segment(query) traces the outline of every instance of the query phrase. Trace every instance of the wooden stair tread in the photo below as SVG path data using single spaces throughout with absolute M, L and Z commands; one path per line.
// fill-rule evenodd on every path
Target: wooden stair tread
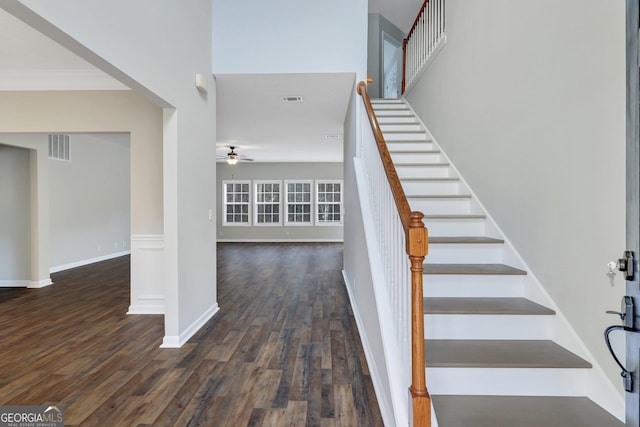
M 400 181 L 413 182 L 456 182 L 460 181 L 460 177 L 433 177 L 431 178 L 401 178 Z M 404 165 L 401 163 L 397 164 L 400 165 Z M 414 197 L 418 197 L 420 196 L 416 196 Z
M 421 129 L 409 129 L 407 130 L 383 130 L 383 135 L 386 134 L 401 134 L 405 133 L 410 134 L 425 133 L 426 135 L 426 131 Z
M 481 214 L 434 214 L 432 215 L 425 215 L 424 218 L 434 220 L 444 220 L 465 219 L 485 219 L 487 215 Z
M 386 141 L 387 145 L 389 146 L 393 144 L 400 143 L 406 144 L 407 143 L 414 143 L 418 144 L 423 143 L 431 143 L 433 142 L 429 139 L 425 139 L 421 140 L 416 139 L 412 140 L 411 139 L 407 140 L 390 140 Z M 388 117 L 390 116 L 385 116 Z
M 394 165 L 396 168 L 401 167 L 449 167 L 451 163 L 427 163 L 413 162 L 409 163 L 409 162 L 405 163 L 401 162 L 394 162 Z
M 591 368 L 591 364 L 578 356 L 550 340 L 425 340 L 425 358 L 427 367 L 474 368 Z
M 473 298 L 457 297 L 439 297 L 435 298 L 424 298 L 424 314 L 461 314 L 502 315 L 554 315 L 555 311 L 529 300 L 525 298 L 493 298 L 477 297 Z
M 417 121 L 412 122 L 406 121 L 386 121 L 380 122 L 379 120 L 379 124 L 382 128 L 382 126 L 415 126 L 419 124 Z M 393 118 L 398 118 L 403 116 L 386 116 L 386 118 L 392 117 Z
M 505 242 L 501 239 L 483 236 L 436 236 L 434 237 L 429 237 L 429 243 L 434 244 L 501 244 Z M 469 195 L 454 195 L 452 196 L 424 196 L 427 197 L 439 198 L 441 197 L 445 198 L 452 197 L 472 197 Z
M 469 194 L 443 194 L 439 195 L 435 194 L 429 195 L 406 195 L 407 199 L 426 199 L 430 200 L 435 199 L 470 199 L 473 197 Z
M 388 150 L 390 154 L 439 154 L 442 152 L 439 150 L 414 150 L 416 149 L 408 150 L 399 150 L 390 149 Z
M 600 427 L 625 427 L 623 423 L 586 397 L 534 396 L 496 396 L 432 395 L 432 400 L 439 427 L 583 427 L 587 426 Z
M 424 270 L 425 274 L 437 274 L 460 275 L 527 275 L 526 271 L 502 264 L 432 264 L 424 263 Z

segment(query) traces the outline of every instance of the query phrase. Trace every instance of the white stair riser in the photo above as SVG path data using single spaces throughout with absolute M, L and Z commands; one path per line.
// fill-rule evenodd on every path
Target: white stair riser
M 404 151 L 419 150 L 430 150 L 428 151 L 439 150 L 429 138 L 428 140 L 404 141 L 386 141 L 388 150 L 391 151 L 399 151 L 406 150 Z
M 377 117 L 403 116 L 415 117 L 411 111 L 411 110 L 406 109 L 400 110 L 396 109 L 386 110 L 378 110 L 374 109 Z
M 446 166 L 404 166 L 400 164 L 396 164 L 395 167 L 398 175 L 400 179 L 407 178 L 429 178 L 452 177 L 452 171 L 450 167 Z
M 390 131 L 400 131 L 404 132 L 421 131 L 425 131 L 421 124 L 409 124 L 411 123 L 403 124 L 386 124 L 380 123 L 380 127 L 383 133 Z
M 386 104 L 404 104 L 404 100 L 399 98 L 374 98 L 370 100 L 373 105 Z
M 441 314 L 427 314 L 424 316 L 425 322 L 425 339 L 455 339 L 460 340 L 464 339 L 533 340 L 550 339 L 550 315 L 463 315 Z
M 437 220 L 425 218 L 424 222 L 431 236 L 482 236 L 485 232 L 485 219 L 466 219 L 444 220 Z
M 452 198 L 450 199 L 410 199 L 409 201 L 410 207 L 412 211 L 420 211 L 426 214 L 467 214 L 471 213 L 472 200 L 468 198 Z
M 522 297 L 524 293 L 524 276 L 506 275 L 436 275 L 424 274 L 423 279 L 424 297 Z
M 577 396 L 585 395 L 588 373 L 588 369 L 510 368 L 426 368 L 427 385 L 430 393 L 435 394 L 462 395 L 500 395 Z
M 388 123 L 408 123 L 415 124 L 420 122 L 413 116 L 407 116 L 405 117 L 379 117 L 377 118 L 380 125 L 382 125 Z
M 488 263 L 489 264 L 499 264 L 503 262 L 503 244 L 429 244 L 429 255 L 426 259 L 426 263 L 453 263 L 476 264 Z
M 443 156 L 438 152 L 432 153 L 416 152 L 412 152 L 404 153 L 395 151 L 390 153 L 394 163 L 438 163 L 444 161 Z
M 410 111 L 405 103 L 374 103 L 373 106 L 375 112 L 379 112 L 381 110 L 396 110 L 394 109 L 406 110 Z
M 396 132 L 389 132 L 383 134 L 385 141 L 420 141 L 431 140 L 430 136 L 425 132 L 412 132 L 408 133 L 402 132 L 394 133 Z
M 434 180 L 432 181 L 402 181 L 402 186 L 407 196 L 414 195 L 444 195 L 459 194 L 460 186 L 460 181 L 444 181 Z

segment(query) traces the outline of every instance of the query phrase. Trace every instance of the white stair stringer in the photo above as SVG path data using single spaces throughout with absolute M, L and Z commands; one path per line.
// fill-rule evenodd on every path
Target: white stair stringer
M 425 339 L 434 340 L 550 340 L 592 364 L 592 368 L 542 367 L 478 367 L 442 366 L 426 368 L 429 393 L 448 395 L 586 396 L 620 419 L 624 419 L 624 397 L 621 391 L 610 381 L 551 298 L 475 195 L 473 191 L 405 100 L 379 102 L 373 99 L 374 109 L 398 174 L 412 209 L 426 213 L 425 221 L 430 237 L 490 237 L 504 240 L 499 243 L 430 243 L 425 265 L 424 290 L 426 298 L 524 298 L 554 310 L 556 314 L 544 315 L 479 314 L 425 314 Z M 429 264 L 504 264 L 526 271 L 526 275 L 470 274 L 428 274 Z

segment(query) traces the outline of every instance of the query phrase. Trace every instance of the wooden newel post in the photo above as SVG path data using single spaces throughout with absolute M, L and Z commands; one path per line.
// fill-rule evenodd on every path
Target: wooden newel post
M 409 389 L 411 400 L 411 419 L 413 427 L 431 427 L 431 400 L 426 387 L 424 344 L 423 283 L 423 265 L 424 259 L 428 252 L 428 232 L 422 221 L 424 215 L 419 212 L 411 212 L 409 228 L 409 237 L 407 241 L 407 251 L 411 264 L 412 300 L 412 314 L 411 318 L 412 328 L 412 383 Z

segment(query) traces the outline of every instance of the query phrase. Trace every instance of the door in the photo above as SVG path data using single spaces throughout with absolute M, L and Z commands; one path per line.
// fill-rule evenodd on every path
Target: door
M 627 162 L 626 166 L 627 182 L 626 190 L 627 206 L 626 228 L 627 232 L 627 250 L 633 251 L 637 258 L 640 252 L 640 134 L 639 81 L 640 77 L 639 66 L 639 27 L 640 0 L 626 0 L 627 63 Z M 634 382 L 632 391 L 626 393 L 626 426 L 640 427 L 640 397 L 638 384 L 640 380 L 638 367 L 640 356 L 640 333 L 634 333 L 626 332 L 626 368 L 632 371 Z M 633 279 L 626 281 L 626 294 L 634 299 L 636 306 L 640 303 L 640 289 L 639 276 L 636 272 Z M 640 325 L 638 314 L 640 310 L 636 309 L 635 318 L 635 325 Z
M 383 98 L 399 98 L 401 93 L 402 73 L 402 52 L 401 43 L 396 40 L 387 34 L 383 32 L 383 47 L 382 51 L 383 61 Z

